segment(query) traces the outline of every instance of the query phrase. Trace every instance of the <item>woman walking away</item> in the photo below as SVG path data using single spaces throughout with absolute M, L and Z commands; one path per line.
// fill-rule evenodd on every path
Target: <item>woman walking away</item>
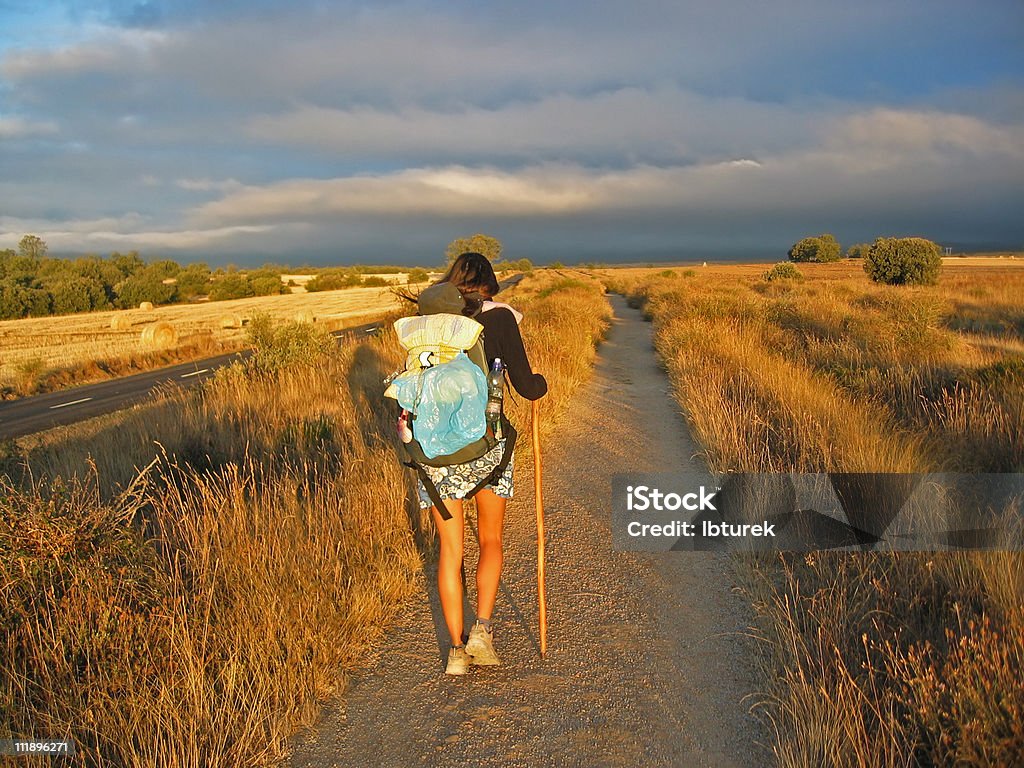
M 445 520 L 430 499 L 421 479 L 419 483 L 420 507 L 431 509 L 440 536 L 440 557 L 438 567 L 438 589 L 451 642 L 446 673 L 454 675 L 464 674 L 469 664 L 496 665 L 500 661 L 494 649 L 492 618 L 503 564 L 502 533 L 507 501 L 513 497 L 513 460 L 509 462 L 497 480 L 479 490 L 475 497 L 478 517 L 479 558 L 476 577 L 478 603 L 476 612 L 477 618 L 464 645 L 462 569 L 464 537 L 463 496 L 497 468 L 505 447 L 505 440 L 501 439 L 497 445 L 481 457 L 466 463 L 441 468 L 425 467 L 451 517 Z M 500 288 L 490 262 L 480 253 L 463 253 L 437 283 L 448 283 L 457 287 L 465 303 L 463 314 L 473 318 L 483 326 L 484 351 L 489 369 L 500 358 L 514 389 L 525 399 L 535 400 L 547 393 L 547 384 L 543 376 L 532 371 L 518 326 L 519 313 L 507 306 L 490 301 Z

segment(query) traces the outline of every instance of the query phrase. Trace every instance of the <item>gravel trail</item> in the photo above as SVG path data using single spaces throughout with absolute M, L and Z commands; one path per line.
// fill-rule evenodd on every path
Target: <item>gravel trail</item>
M 505 567 L 495 615 L 495 642 L 503 666 L 475 668 L 459 679 L 442 674 L 448 644 L 433 569 L 426 569 L 418 599 L 402 609 L 370 669 L 353 677 L 343 699 L 326 708 L 317 726 L 293 739 L 292 768 L 332 766 L 758 766 L 772 763 L 763 746 L 767 734 L 749 711 L 754 689 L 753 642 L 746 635 L 751 610 L 732 589 L 729 557 L 721 553 L 629 553 L 611 551 L 610 514 L 611 474 L 624 471 L 673 471 L 685 475 L 694 486 L 712 481 L 654 355 L 650 325 L 619 296 L 612 297 L 616 318 L 599 354 L 594 376 L 580 396 L 579 406 L 545 453 L 544 488 L 547 534 L 548 651 L 546 660 L 539 659 L 535 570 L 536 552 L 532 467 L 522 460 L 516 469 L 516 494 L 506 518 Z M 474 591 L 476 555 L 472 514 L 466 536 L 467 583 Z M 467 631 L 474 617 L 467 609 Z

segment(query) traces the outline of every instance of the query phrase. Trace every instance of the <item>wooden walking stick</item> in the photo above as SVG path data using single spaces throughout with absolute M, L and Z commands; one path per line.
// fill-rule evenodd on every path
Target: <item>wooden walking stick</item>
M 546 632 L 547 634 L 545 579 L 545 562 L 544 547 L 545 541 L 542 487 L 542 468 L 539 429 L 539 400 L 533 400 L 532 405 L 532 440 L 535 470 L 535 476 L 534 481 L 537 524 L 537 565 L 539 617 L 540 653 L 543 659 L 546 654 Z

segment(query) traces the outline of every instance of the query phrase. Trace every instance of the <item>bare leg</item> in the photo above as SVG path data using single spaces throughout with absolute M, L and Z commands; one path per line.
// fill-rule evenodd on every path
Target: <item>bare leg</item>
M 438 589 L 444 615 L 453 645 L 461 645 L 463 629 L 463 593 L 462 572 L 464 532 L 463 502 L 459 499 L 444 499 L 446 507 L 452 516 L 450 520 L 443 520 L 435 507 L 431 509 L 440 537 L 440 553 L 438 565 Z
M 491 619 L 496 599 L 503 562 L 502 533 L 507 500 L 494 494 L 491 490 L 485 488 L 478 492 L 475 498 L 478 514 L 478 532 L 480 553 L 477 571 L 478 617 L 484 619 Z

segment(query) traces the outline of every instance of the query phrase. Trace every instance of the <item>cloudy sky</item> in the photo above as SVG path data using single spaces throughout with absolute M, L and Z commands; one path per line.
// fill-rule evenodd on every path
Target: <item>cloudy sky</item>
M 306 2 L 302 0 L 0 1 L 0 248 L 14 246 L 24 233 L 40 234 L 58 254 L 138 249 L 145 255 L 241 263 L 436 263 L 452 238 L 481 231 L 500 237 L 511 258 L 620 261 L 781 256 L 798 237 L 831 230 L 845 246 L 880 235 L 922 235 L 954 247 L 1024 247 L 1024 4 L 1018 0 L 703 2 L 529 0 L 499 5 L 476 2 Z

